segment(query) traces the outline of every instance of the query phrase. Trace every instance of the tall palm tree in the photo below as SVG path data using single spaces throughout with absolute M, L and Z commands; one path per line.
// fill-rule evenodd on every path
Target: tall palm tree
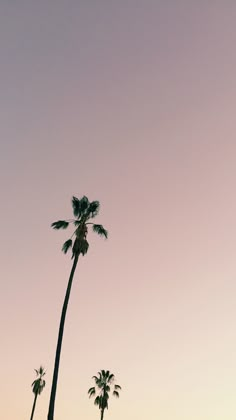
M 32 390 L 35 396 L 34 399 L 31 415 L 30 420 L 33 420 L 34 413 L 37 399 L 38 395 L 40 395 L 44 388 L 46 383 L 44 379 L 43 378 L 46 372 L 42 366 L 40 366 L 40 367 L 37 371 L 35 368 L 35 370 L 37 377 L 32 384 Z
M 120 386 L 116 384 L 114 384 L 115 378 L 115 376 L 108 371 L 102 370 L 98 372 L 98 376 L 94 376 L 91 378 L 95 380 L 95 387 L 93 387 L 88 390 L 89 398 L 93 397 L 91 396 L 96 396 L 95 401 L 94 399 L 94 404 L 98 406 L 101 413 L 101 420 L 103 420 L 104 416 L 104 412 L 107 407 L 108 410 L 108 406 L 109 392 L 111 391 L 111 387 L 113 386 L 113 390 L 112 395 L 118 398 L 119 398 L 119 390 L 121 390 Z
M 66 229 L 71 224 L 75 226 L 75 229 L 70 239 L 65 242 L 62 247 L 62 251 L 66 254 L 70 248 L 72 251 L 72 257 L 73 263 L 69 278 L 61 314 L 58 337 L 55 359 L 53 376 L 50 399 L 49 405 L 48 420 L 54 420 L 54 410 L 58 377 L 60 358 L 64 327 L 67 309 L 72 285 L 74 275 L 80 254 L 84 256 L 87 253 L 89 246 L 87 239 L 88 227 L 91 226 L 94 232 L 106 238 L 108 237 L 108 232 L 102 225 L 92 223 L 94 222 L 89 221 L 99 214 L 100 203 L 96 201 L 89 202 L 88 197 L 84 196 L 80 199 L 73 197 L 72 200 L 72 204 L 74 219 L 54 221 L 51 226 L 55 229 Z

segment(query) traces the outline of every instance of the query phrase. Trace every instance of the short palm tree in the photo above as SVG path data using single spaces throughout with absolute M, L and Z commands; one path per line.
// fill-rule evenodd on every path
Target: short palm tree
M 40 367 L 37 371 L 35 368 L 35 370 L 37 377 L 32 384 L 32 390 L 35 396 L 34 399 L 31 415 L 30 420 L 32 420 L 34 415 L 35 408 L 38 395 L 40 395 L 44 388 L 46 383 L 44 379 L 43 378 L 46 372 L 42 366 L 40 366 Z
M 89 202 L 88 197 L 84 196 L 80 199 L 73 197 L 72 200 L 72 206 L 75 219 L 60 220 L 51 224 L 54 229 L 66 229 L 70 224 L 74 225 L 75 229 L 70 239 L 65 242 L 62 247 L 62 251 L 66 254 L 70 248 L 72 251 L 72 255 L 73 263 L 69 278 L 61 314 L 58 337 L 55 360 L 53 377 L 49 405 L 48 420 L 54 420 L 54 410 L 58 377 L 60 358 L 64 327 L 67 309 L 72 285 L 74 275 L 80 254 L 84 256 L 87 253 L 89 246 L 87 239 L 88 227 L 91 226 L 94 232 L 106 238 L 107 238 L 108 234 L 107 230 L 102 225 L 92 223 L 94 222 L 89 221 L 99 214 L 100 203 L 96 201 Z
M 98 372 L 98 376 L 93 376 L 93 378 L 91 378 L 95 380 L 95 387 L 93 387 L 88 390 L 89 398 L 95 396 L 94 404 L 98 406 L 101 413 L 101 415 L 100 419 L 103 420 L 104 416 L 104 413 L 105 409 L 108 409 L 108 405 L 109 393 L 110 392 L 112 387 L 113 387 L 113 393 L 112 391 L 113 396 L 119 398 L 119 392 L 121 389 L 120 385 L 114 384 L 115 378 L 115 376 L 108 371 L 102 370 Z

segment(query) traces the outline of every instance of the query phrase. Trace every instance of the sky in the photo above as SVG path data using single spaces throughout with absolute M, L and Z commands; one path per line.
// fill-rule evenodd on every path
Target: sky
M 54 220 L 72 217 L 71 197 L 87 195 L 90 200 L 100 200 L 101 208 L 97 221 L 108 229 L 110 238 L 106 241 L 89 232 L 89 253 L 80 259 L 74 281 L 65 327 L 56 403 L 55 420 L 99 419 L 99 412 L 86 393 L 93 384 L 91 377 L 101 369 L 109 369 L 122 387 L 120 400 L 112 399 L 105 420 L 236 420 L 236 334 L 235 330 L 236 254 L 235 138 L 236 66 L 236 4 L 234 0 L 99 0 L 59 0 L 55 1 L 1 0 L 0 5 L 0 109 L 1 257 L 0 329 L 1 333 L 1 419 L 29 419 L 33 402 L 31 387 L 37 369 L 42 364 L 46 370 L 46 388 L 38 399 L 34 420 L 46 420 L 47 414 L 60 313 L 71 265 L 71 258 L 62 254 L 61 245 L 71 234 L 66 231 L 53 231 L 49 226 Z

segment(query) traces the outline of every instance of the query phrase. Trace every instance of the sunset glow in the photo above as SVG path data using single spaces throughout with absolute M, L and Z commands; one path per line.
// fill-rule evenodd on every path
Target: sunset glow
M 31 386 L 37 368 L 41 365 L 46 369 L 46 387 L 38 399 L 34 420 L 46 420 L 48 407 L 60 313 L 72 260 L 61 252 L 61 246 L 69 236 L 66 231 L 55 232 L 50 226 L 53 221 L 72 217 L 71 200 L 72 195 L 101 201 L 101 209 L 97 220 L 109 230 L 109 240 L 104 240 L 89 232 L 90 247 L 87 255 L 79 259 L 66 320 L 58 385 L 55 420 L 99 420 L 99 412 L 88 397 L 87 391 L 92 385 L 91 377 L 102 369 L 111 371 L 122 388 L 120 399 L 111 398 L 104 420 L 236 420 L 236 306 L 235 302 L 236 288 L 236 142 L 235 138 L 236 70 L 236 2 L 229 0 L 202 1 L 184 0 L 55 1 L 2 0 L 0 8 L 1 70 L 1 140 L 0 167 L 2 188 L 1 269 L 1 352 L 2 370 L 0 419 L 5 420 L 29 420 L 33 401 Z

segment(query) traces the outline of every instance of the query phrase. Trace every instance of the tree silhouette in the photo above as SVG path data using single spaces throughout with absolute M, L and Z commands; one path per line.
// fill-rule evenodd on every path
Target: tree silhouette
M 69 278 L 61 314 L 55 360 L 53 377 L 50 398 L 48 416 L 48 420 L 54 420 L 54 411 L 56 395 L 61 350 L 65 320 L 72 284 L 74 275 L 80 254 L 84 256 L 87 253 L 89 246 L 87 239 L 88 227 L 91 226 L 92 230 L 99 235 L 108 238 L 108 231 L 100 224 L 96 224 L 90 221 L 93 218 L 98 215 L 100 207 L 99 201 L 95 201 L 89 202 L 88 198 L 84 196 L 80 199 L 73 196 L 72 200 L 72 204 L 74 219 L 62 220 L 52 223 L 52 227 L 57 230 L 62 229 L 66 229 L 71 223 L 76 227 L 70 239 L 65 242 L 62 247 L 62 251 L 66 254 L 70 248 L 72 251 L 72 255 L 73 263 Z
M 32 390 L 35 396 L 34 399 L 31 415 L 30 420 L 33 420 L 34 413 L 37 399 L 38 395 L 40 395 L 44 388 L 46 383 L 44 379 L 43 378 L 46 372 L 45 372 L 43 367 L 41 365 L 39 369 L 40 370 L 35 370 L 37 377 L 32 384 Z
M 91 388 L 88 390 L 89 398 L 95 396 L 94 404 L 98 406 L 100 411 L 101 415 L 100 419 L 103 420 L 104 416 L 104 413 L 105 409 L 108 409 L 108 404 L 109 394 L 113 386 L 113 390 L 112 395 L 118 398 L 119 398 L 119 392 L 121 389 L 120 385 L 114 384 L 115 378 L 115 376 L 108 371 L 102 370 L 98 372 L 98 376 L 93 376 L 92 378 L 95 382 L 95 386 Z

